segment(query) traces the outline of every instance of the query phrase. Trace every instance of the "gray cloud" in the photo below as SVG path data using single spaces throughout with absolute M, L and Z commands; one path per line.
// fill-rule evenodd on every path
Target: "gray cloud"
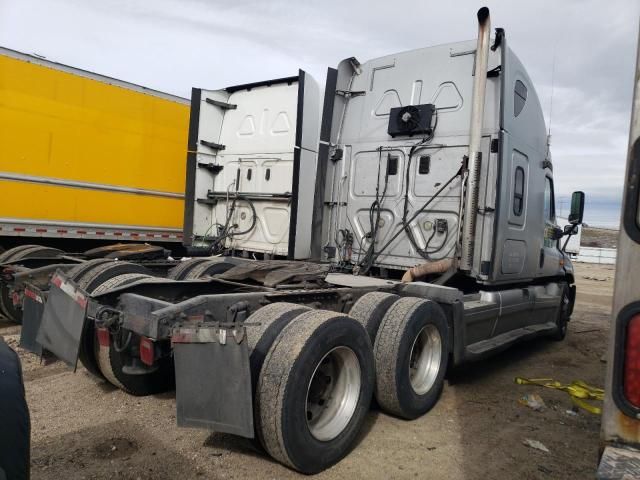
M 293 74 L 301 67 L 323 82 L 327 66 L 335 66 L 343 58 L 354 55 L 363 60 L 399 51 L 475 37 L 475 13 L 479 3 L 468 0 L 453 2 L 312 1 L 278 0 L 266 2 L 251 0 L 228 2 L 205 0 L 101 0 L 0 0 L 0 45 L 46 56 L 50 59 L 188 97 L 191 86 L 217 87 Z M 636 0 L 577 0 L 497 1 L 486 2 L 491 9 L 493 25 L 505 27 L 509 43 L 529 70 L 548 118 L 553 70 L 552 150 L 558 197 L 567 197 L 573 189 L 583 189 L 594 201 L 615 202 L 619 201 L 626 151 L 640 2 Z

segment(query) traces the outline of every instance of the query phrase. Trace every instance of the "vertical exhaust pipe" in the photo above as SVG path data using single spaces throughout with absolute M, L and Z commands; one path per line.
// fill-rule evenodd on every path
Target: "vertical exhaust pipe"
M 464 203 L 461 248 L 460 269 L 468 272 L 472 269 L 478 197 L 479 179 L 482 157 L 480 146 L 482 128 L 483 124 L 489 51 L 490 45 L 490 16 L 488 7 L 483 7 L 477 12 L 478 24 L 478 30 L 477 45 L 475 57 L 475 74 L 474 79 L 468 157 L 468 171 Z

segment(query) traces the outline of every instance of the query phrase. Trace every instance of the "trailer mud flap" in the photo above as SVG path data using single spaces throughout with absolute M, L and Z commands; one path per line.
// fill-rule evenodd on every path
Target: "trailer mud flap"
M 30 286 L 26 286 L 24 292 L 22 323 L 20 342 L 21 347 L 29 351 L 38 355 L 42 355 L 42 348 L 41 344 L 37 342 L 36 338 L 41 325 L 44 309 L 44 294 L 37 288 Z
M 45 306 L 41 324 L 36 340 L 45 349 L 75 369 L 77 365 L 79 350 L 84 327 L 87 302 L 87 297 L 75 284 L 57 272 L 52 278 L 48 298 Z
M 180 327 L 175 329 L 172 336 L 176 381 L 177 426 L 203 428 L 250 438 L 254 437 L 252 393 L 248 351 L 245 328 L 203 327 Z

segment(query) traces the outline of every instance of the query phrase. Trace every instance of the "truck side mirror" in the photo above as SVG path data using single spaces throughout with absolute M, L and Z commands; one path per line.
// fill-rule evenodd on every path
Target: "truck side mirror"
M 550 235 L 552 240 L 557 240 L 563 237 L 564 235 L 564 231 L 562 228 L 554 226 L 551 231 L 551 235 Z
M 585 197 L 584 192 L 580 191 L 576 191 L 572 193 L 571 202 L 571 206 L 570 213 L 568 219 L 569 223 L 573 225 L 578 225 L 582 224 L 583 220 Z

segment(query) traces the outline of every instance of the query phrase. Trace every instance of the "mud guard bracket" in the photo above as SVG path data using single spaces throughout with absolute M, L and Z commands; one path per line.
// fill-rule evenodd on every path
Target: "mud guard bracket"
M 58 272 L 51 278 L 51 286 L 36 340 L 44 349 L 49 351 L 72 368 L 76 369 L 80 345 L 86 317 L 87 297 L 76 285 Z
M 182 427 L 192 427 L 208 429 L 249 438 L 254 438 L 253 408 L 249 359 L 245 328 L 236 324 L 232 327 L 201 324 L 196 326 L 179 326 L 174 328 L 172 338 L 176 379 L 177 424 Z

